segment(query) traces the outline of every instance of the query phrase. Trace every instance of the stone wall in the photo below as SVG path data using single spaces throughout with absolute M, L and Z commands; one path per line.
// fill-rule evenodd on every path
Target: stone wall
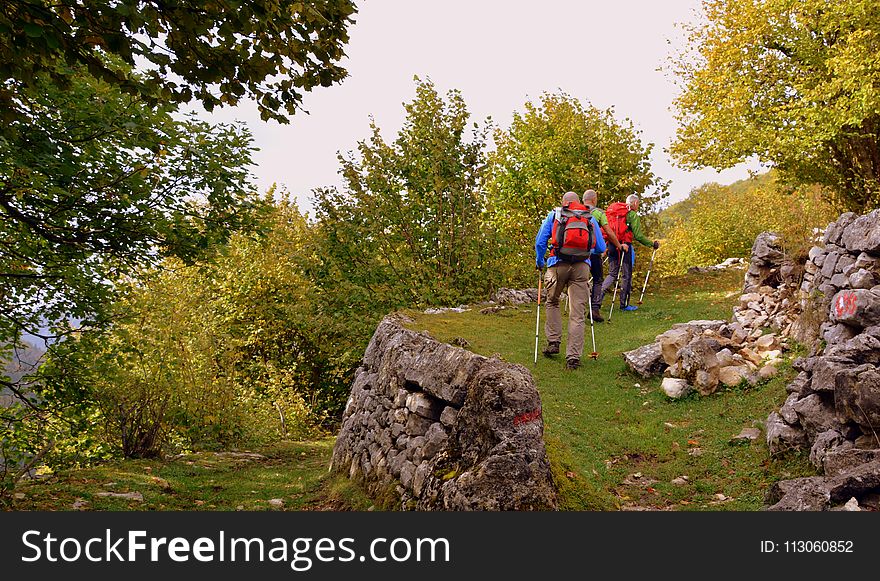
M 800 373 L 786 388 L 788 396 L 783 406 L 767 418 L 767 444 L 774 453 L 794 448 L 809 450 L 811 462 L 825 475 L 777 483 L 768 497 L 774 510 L 825 510 L 847 503 L 851 506 L 880 506 L 880 385 L 880 213 L 880 209 L 862 217 L 848 212 L 827 227 L 821 244 L 811 248 L 799 296 L 802 313 L 817 312 L 817 317 L 801 316 L 791 329 L 801 337 L 817 337 L 823 341 L 814 347 L 811 356 L 796 360 L 793 365 Z
M 529 370 L 497 359 L 483 357 L 404 328 L 400 319 L 391 316 L 381 322 L 367 348 L 361 367 L 357 370 L 330 467 L 362 482 L 377 496 L 392 492 L 403 509 L 434 510 L 539 510 L 556 508 L 556 492 L 545 451 L 540 398 Z

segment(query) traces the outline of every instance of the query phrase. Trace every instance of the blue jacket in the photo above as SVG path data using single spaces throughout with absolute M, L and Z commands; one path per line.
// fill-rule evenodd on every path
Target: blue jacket
M 536 266 L 542 269 L 545 265 L 545 257 L 550 239 L 552 234 L 553 223 L 555 216 L 555 210 L 552 210 L 547 216 L 541 226 L 535 240 L 536 260 Z M 593 254 L 600 254 L 606 251 L 606 244 L 602 235 L 601 230 L 595 218 L 591 218 L 591 221 L 596 242 Z M 546 262 L 546 266 L 551 267 L 555 265 L 558 261 L 557 256 L 551 256 Z M 583 261 L 589 263 L 589 258 Z

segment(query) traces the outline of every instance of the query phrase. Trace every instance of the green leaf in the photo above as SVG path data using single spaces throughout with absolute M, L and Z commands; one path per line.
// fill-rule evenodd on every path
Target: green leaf
M 34 23 L 29 22 L 23 24 L 24 31 L 28 37 L 34 38 L 38 38 L 43 36 L 43 27 L 39 25 Z

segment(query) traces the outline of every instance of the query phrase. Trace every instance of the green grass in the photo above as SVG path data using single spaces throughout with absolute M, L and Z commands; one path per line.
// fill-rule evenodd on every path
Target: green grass
M 795 373 L 786 365 L 777 378 L 753 388 L 725 389 L 705 398 L 695 395 L 676 401 L 668 399 L 659 389 L 660 379 L 645 380 L 628 371 L 621 353 L 653 341 L 655 336 L 670 328 L 673 323 L 699 319 L 728 319 L 741 287 L 742 271 L 668 279 L 646 295 L 642 308 L 634 312 L 614 312 L 613 323 L 596 324 L 598 360 L 584 359 L 579 371 L 565 371 L 563 357 L 549 359 L 540 355 L 534 366 L 535 305 L 525 305 L 485 316 L 477 310 L 437 315 L 407 312 L 415 320 L 411 328 L 427 331 L 440 340 L 467 339 L 470 350 L 487 356 L 495 354 L 531 369 L 542 397 L 548 454 L 560 492 L 561 508 L 574 510 L 654 509 L 761 510 L 766 489 L 777 479 L 816 474 L 803 453 L 773 459 L 762 439 L 745 445 L 729 443 L 745 427 L 761 427 L 769 412 L 779 407 L 786 397 L 784 386 Z M 592 348 L 588 329 L 584 350 L 588 354 Z M 686 484 L 672 484 L 672 480 L 686 475 Z M 542 310 L 541 348 L 544 343 Z M 608 298 L 603 311 L 607 318 Z
M 45 478 L 23 483 L 16 488 L 17 497 L 12 508 L 16 510 L 72 510 L 77 502 L 84 503 L 83 510 L 230 510 L 276 510 L 267 502 L 272 499 L 283 499 L 283 510 L 366 510 L 374 504 L 347 478 L 327 473 L 334 438 L 311 442 L 283 442 L 260 452 L 265 458 L 249 459 L 205 452 L 162 460 L 128 460 L 109 463 L 93 468 L 58 472 Z M 103 492 L 125 493 L 138 491 L 144 498 L 140 501 L 98 496 Z
M 432 315 L 410 312 L 415 330 L 426 330 L 441 341 L 465 338 L 473 351 L 523 365 L 533 371 L 542 399 L 546 443 L 554 477 L 560 491 L 560 508 L 570 510 L 664 509 L 683 510 L 760 510 L 768 486 L 777 480 L 815 474 L 803 453 L 773 458 L 762 440 L 740 446 L 729 442 L 742 428 L 762 425 L 769 412 L 779 407 L 785 398 L 784 386 L 794 373 L 787 365 L 776 379 L 753 388 L 726 389 L 706 398 L 694 395 L 679 401 L 670 400 L 659 390 L 660 379 L 644 380 L 628 371 L 620 353 L 650 342 L 674 323 L 696 319 L 729 318 L 741 285 L 742 271 L 658 280 L 638 312 L 615 312 L 613 323 L 596 324 L 598 360 L 585 359 L 581 368 L 573 373 L 563 369 L 565 359 L 540 357 L 534 367 L 535 305 L 525 305 L 482 316 L 477 308 L 467 312 Z M 172 459 L 119 461 L 92 468 L 59 472 L 43 479 L 21 483 L 15 490 L 14 510 L 72 510 L 78 500 L 84 510 L 270 510 L 269 499 L 284 499 L 284 510 L 363 510 L 386 507 L 384 500 L 369 499 L 357 485 L 343 476 L 327 473 L 334 438 L 310 442 L 285 442 L 260 452 L 265 458 L 246 461 L 212 453 L 201 453 Z M 141 492 L 143 502 L 97 496 L 102 492 Z M 689 479 L 683 484 L 672 484 L 672 480 L 684 475 Z M 584 352 L 593 350 L 588 332 Z

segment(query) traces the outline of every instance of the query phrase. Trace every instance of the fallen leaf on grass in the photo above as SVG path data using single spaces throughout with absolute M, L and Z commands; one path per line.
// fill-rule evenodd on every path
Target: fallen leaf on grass
M 575 479 L 577 476 L 575 472 L 569 471 L 567 472 L 566 473 L 566 477 L 570 479 Z

